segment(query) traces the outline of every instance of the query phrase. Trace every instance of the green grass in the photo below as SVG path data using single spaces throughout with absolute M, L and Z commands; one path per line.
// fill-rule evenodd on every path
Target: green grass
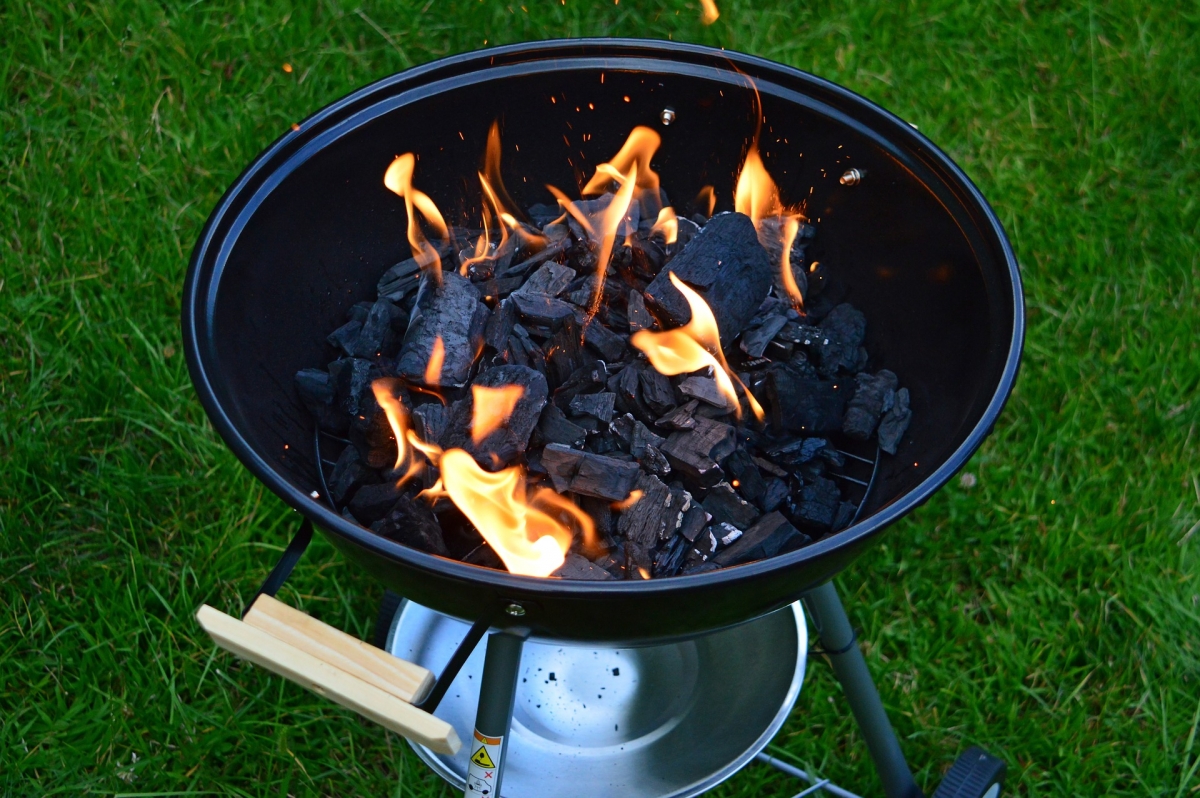
M 722 45 L 795 65 L 851 87 L 916 124 L 965 168 L 1002 216 L 1024 270 L 1030 322 L 1021 380 L 999 426 L 969 467 L 978 485 L 951 484 L 838 580 L 906 752 L 928 790 L 964 746 L 979 741 L 1008 761 L 1015 795 L 1191 796 L 1200 791 L 1200 556 L 1200 349 L 1200 10 L 1194 2 L 1152 7 L 1129 1 L 1079 7 L 1042 0 L 1014 3 L 858 3 L 720 0 L 721 20 L 704 29 L 695 3 L 476 2 L 159 3 L 75 1 L 0 5 L 0 733 L 0 794 L 452 795 L 394 736 L 212 648 L 191 617 L 201 602 L 237 609 L 268 570 L 296 518 L 252 479 L 217 440 L 189 386 L 178 333 L 179 297 L 188 253 L 209 210 L 244 165 L 292 122 L 374 78 L 453 52 L 528 39 L 584 35 L 654 36 Z M 827 668 L 815 660 L 794 715 L 774 745 L 800 763 L 866 794 L 880 794 L 863 747 Z M 367 635 L 381 591 L 319 540 L 286 589 L 286 599 L 353 633 Z M 797 784 L 755 764 L 714 792 L 721 796 L 791 796 Z

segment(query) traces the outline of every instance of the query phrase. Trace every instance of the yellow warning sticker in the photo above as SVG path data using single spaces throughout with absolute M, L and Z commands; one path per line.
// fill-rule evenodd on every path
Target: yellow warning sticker
M 486 747 L 481 746 L 474 754 L 471 758 L 471 762 L 476 765 L 483 768 L 495 768 L 495 765 L 489 755 Z

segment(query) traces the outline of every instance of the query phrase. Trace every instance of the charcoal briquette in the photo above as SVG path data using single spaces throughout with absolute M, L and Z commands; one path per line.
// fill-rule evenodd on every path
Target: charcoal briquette
M 716 554 L 712 561 L 723 567 L 731 566 L 776 556 L 778 554 L 794 550 L 810 542 L 811 538 L 798 530 L 779 512 L 771 512 L 761 518 L 728 547 Z
M 710 514 L 713 519 L 713 523 L 728 523 L 740 529 L 746 529 L 757 519 L 760 514 L 753 504 L 746 502 L 727 482 L 721 481 L 711 488 L 701 503 L 705 511 Z
M 892 407 L 885 413 L 878 426 L 877 435 L 880 448 L 889 454 L 895 455 L 899 444 L 908 428 L 912 415 L 910 407 L 910 396 L 908 388 L 901 388 L 896 391 Z
M 566 491 L 618 501 L 624 500 L 633 488 L 640 472 L 638 464 L 578 450 L 559 444 L 549 444 L 542 450 L 541 461 L 548 472 L 557 491 L 561 493 Z
M 443 556 L 449 556 L 437 518 L 427 504 L 422 500 L 415 499 L 402 494 L 385 517 L 371 525 L 372 531 L 388 539 L 426 552 Z
M 875 375 L 860 373 L 856 375 L 856 388 L 853 396 L 847 406 L 843 423 L 843 431 L 848 437 L 858 440 L 867 440 L 874 431 L 882 413 L 893 405 L 898 381 L 894 372 L 882 370 Z

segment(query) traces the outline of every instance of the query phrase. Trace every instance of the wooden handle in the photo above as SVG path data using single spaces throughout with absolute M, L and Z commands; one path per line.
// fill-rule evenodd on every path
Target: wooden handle
M 439 753 L 455 755 L 462 746 L 453 726 L 415 707 L 398 697 L 399 693 L 426 690 L 433 677 L 424 668 L 399 660 L 389 664 L 372 654 L 364 655 L 359 646 L 348 646 L 342 638 L 360 642 L 276 601 L 262 603 L 261 596 L 246 617 L 258 615 L 253 624 L 234 618 L 207 605 L 202 606 L 195 617 L 220 647 L 302 686 Z M 401 683 L 385 689 L 378 684 L 390 674 L 401 673 Z M 293 613 L 306 619 L 303 623 L 295 619 Z M 316 630 L 313 635 L 306 635 L 307 630 Z M 353 671 L 342 669 L 344 664 Z M 284 638 L 275 636 L 277 630 Z
M 322 622 L 267 595 L 261 594 L 242 621 L 409 703 L 419 702 L 427 695 L 434 682 L 433 674 L 424 667 L 402 660 Z

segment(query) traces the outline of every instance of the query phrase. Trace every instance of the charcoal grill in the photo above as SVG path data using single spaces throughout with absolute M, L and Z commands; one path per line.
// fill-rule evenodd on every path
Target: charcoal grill
M 475 646 L 490 631 L 479 718 L 505 738 L 523 640 L 609 646 L 671 645 L 767 616 L 804 598 L 820 640 L 847 692 L 889 796 L 919 795 L 862 660 L 830 579 L 904 515 L 924 502 L 960 469 L 989 433 L 1014 384 L 1023 337 L 1023 299 L 1016 261 L 994 212 L 960 169 L 911 125 L 847 90 L 811 75 L 752 56 L 669 42 L 597 39 L 521 44 L 446 58 L 376 82 L 315 113 L 276 141 L 244 171 L 214 209 L 192 254 L 183 301 L 183 332 L 188 364 L 198 394 L 216 429 L 250 471 L 306 519 L 261 592 L 274 594 L 317 527 L 347 557 L 400 597 L 470 626 L 441 676 L 409 696 L 416 706 L 433 711 Z M 324 336 L 354 303 L 370 297 L 380 272 L 408 255 L 402 203 L 383 187 L 381 171 L 399 151 L 420 152 L 421 184 L 450 218 L 475 212 L 466 199 L 491 120 L 501 119 L 507 142 L 519 142 L 519 150 L 505 153 L 506 172 L 532 178 L 508 187 L 521 207 L 542 200 L 541 183 L 572 185 L 612 153 L 635 124 L 654 125 L 664 139 L 654 165 L 677 205 L 707 184 L 728 199 L 759 108 L 764 121 L 761 148 L 785 198 L 805 198 L 819 229 L 811 254 L 837 271 L 869 321 L 867 350 L 909 385 L 914 420 L 895 457 L 867 458 L 857 519 L 847 529 L 787 555 L 714 572 L 656 580 L 591 583 L 523 577 L 445 559 L 395 544 L 345 519 L 326 500 L 321 450 L 328 445 L 291 387 L 295 371 L 326 360 Z M 863 176 L 846 185 L 838 178 L 851 166 Z M 997 780 L 974 791 L 937 794 L 984 795 Z

